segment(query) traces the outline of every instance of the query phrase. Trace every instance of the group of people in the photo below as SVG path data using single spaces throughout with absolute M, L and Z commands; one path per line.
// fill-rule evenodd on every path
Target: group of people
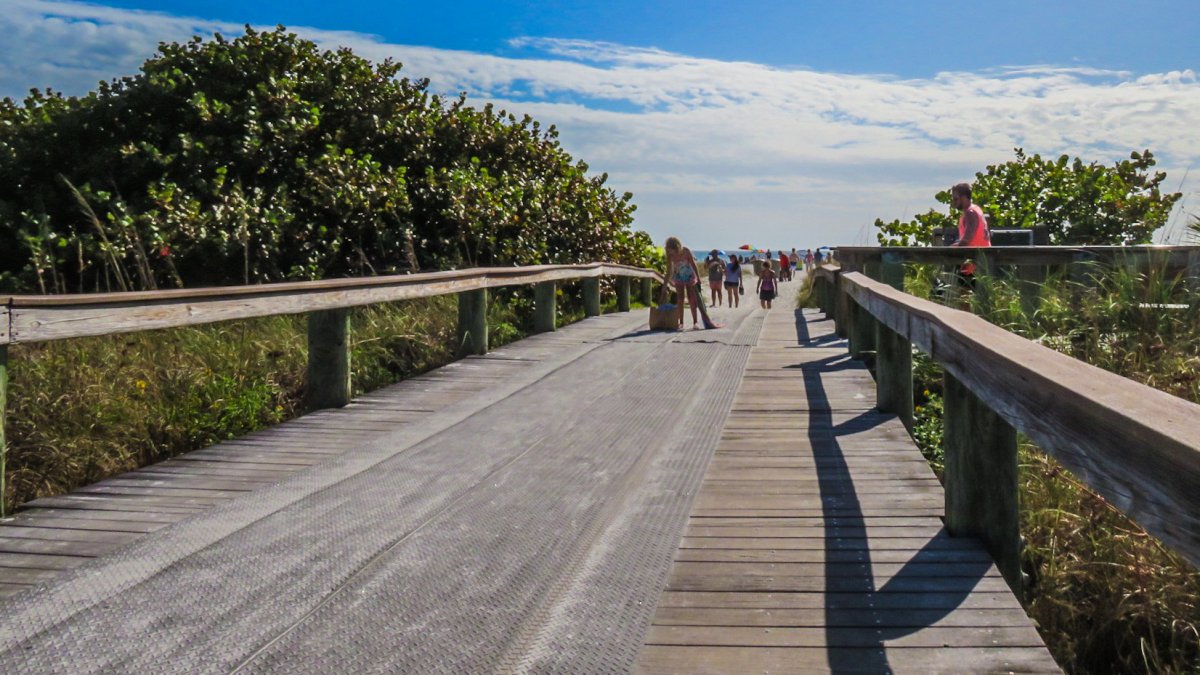
M 681 305 L 685 303 L 690 306 L 693 328 L 697 328 L 699 315 L 703 315 L 705 328 L 717 327 L 708 317 L 700 297 L 700 283 L 701 273 L 691 250 L 684 246 L 677 237 L 669 237 L 665 243 L 667 262 L 667 278 L 676 291 Z M 770 250 L 762 261 L 754 260 L 757 292 L 762 309 L 770 309 L 778 290 L 779 281 L 791 281 L 801 261 L 806 273 L 810 273 L 821 260 L 821 248 L 815 253 L 809 248 L 802 256 L 794 247 L 789 254 L 779 251 L 778 262 L 773 261 Z M 726 301 L 731 308 L 740 307 L 740 297 L 744 292 L 742 266 L 752 261 L 736 254 L 723 261 L 717 249 L 713 249 L 704 262 L 711 295 L 711 304 L 719 306 Z M 972 203 L 971 185 L 962 183 L 952 187 L 952 205 L 962 212 L 958 225 L 958 239 L 952 246 L 991 246 L 990 230 L 980 207 Z M 973 286 L 975 265 L 968 261 L 959 270 L 960 276 L 969 286 Z M 682 310 L 678 321 L 682 323 Z
M 706 328 L 711 324 L 699 295 L 699 281 L 701 274 L 692 251 L 683 245 L 677 237 L 669 237 L 664 246 L 668 263 L 667 277 L 676 291 L 680 304 L 687 304 L 690 308 L 694 330 L 699 327 L 699 318 L 703 316 Z M 713 249 L 703 263 L 707 277 L 713 306 L 720 306 L 726 302 L 730 308 L 740 307 L 740 296 L 745 293 L 744 284 L 743 265 L 750 261 L 735 254 L 722 261 L 718 249 Z M 756 291 L 763 309 L 770 309 L 777 294 L 779 282 L 791 280 L 800 256 L 794 250 L 791 257 L 781 251 L 778 262 L 774 262 L 769 255 L 763 261 L 756 261 Z M 806 271 L 811 271 L 815 258 L 810 248 L 804 260 Z

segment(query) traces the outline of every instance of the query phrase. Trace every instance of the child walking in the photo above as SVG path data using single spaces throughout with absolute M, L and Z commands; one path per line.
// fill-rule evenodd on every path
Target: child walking
M 769 258 L 763 261 L 762 268 L 758 276 L 758 281 L 756 289 L 759 294 L 761 307 L 764 309 L 770 309 L 772 305 L 772 301 L 776 295 L 777 281 L 777 276 L 772 267 L 772 262 Z

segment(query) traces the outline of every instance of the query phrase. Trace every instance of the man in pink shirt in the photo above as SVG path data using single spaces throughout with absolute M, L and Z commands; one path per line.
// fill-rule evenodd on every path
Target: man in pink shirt
M 954 208 L 959 209 L 962 213 L 958 222 L 958 239 L 950 246 L 969 247 L 987 247 L 991 246 L 989 229 L 982 209 L 971 201 L 971 186 L 966 183 L 961 183 L 952 187 L 951 193 L 952 199 L 951 203 Z M 973 286 L 974 276 L 976 265 L 969 260 L 961 268 L 961 273 L 969 284 Z

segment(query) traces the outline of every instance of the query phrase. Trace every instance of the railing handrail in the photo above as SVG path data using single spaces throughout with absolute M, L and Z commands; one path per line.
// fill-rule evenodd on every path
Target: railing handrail
M 972 314 L 924 300 L 858 273 L 827 265 L 817 271 L 826 281 L 839 276 L 841 288 L 874 318 L 930 355 L 994 412 L 1081 478 L 1086 484 L 1151 533 L 1200 566 L 1200 406 L 1066 355 L 1006 330 Z
M 89 294 L 0 296 L 0 345 L 112 334 L 193 325 L 226 320 L 299 313 L 434 296 L 487 288 L 606 276 L 622 276 L 663 280 L 657 271 L 613 263 L 590 263 L 586 264 L 474 268 L 426 273 L 276 283 L 255 285 Z
M 1067 264 L 1082 261 L 1113 261 L 1132 258 L 1150 258 L 1174 267 L 1192 267 L 1200 265 L 1200 246 L 1190 245 L 1069 246 L 1030 246 L 951 247 L 945 246 L 880 247 L 876 246 L 842 246 L 834 248 L 839 259 L 856 266 L 869 262 L 878 262 L 886 256 L 893 261 L 936 264 L 954 264 L 968 257 L 980 257 L 998 265 L 1046 265 Z

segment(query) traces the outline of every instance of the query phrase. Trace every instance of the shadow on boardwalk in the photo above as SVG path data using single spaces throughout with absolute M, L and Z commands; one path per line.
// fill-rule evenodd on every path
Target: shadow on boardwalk
M 839 437 L 877 425 L 882 419 L 876 411 L 865 412 L 835 425 L 832 407 L 823 383 L 823 376 L 853 367 L 848 356 L 842 355 L 802 364 L 810 420 L 808 434 L 815 457 L 824 461 L 816 463 L 825 531 L 825 565 L 826 593 L 825 624 L 828 665 L 833 672 L 892 672 L 885 648 L 886 641 L 912 634 L 938 622 L 966 600 L 974 583 L 961 585 L 947 594 L 946 602 L 932 612 L 920 612 L 920 619 L 907 621 L 908 625 L 897 625 L 878 608 L 887 605 L 880 596 L 929 583 L 928 577 L 920 573 L 924 566 L 937 560 L 936 539 L 932 539 L 881 587 L 877 588 L 873 573 L 866 517 L 856 491 Z M 797 309 L 795 322 L 799 347 L 827 346 L 836 336 L 810 337 L 801 309 Z M 988 572 L 991 562 L 980 561 L 958 565 L 955 576 L 964 574 L 976 583 Z M 843 540 L 861 540 L 864 544 L 855 565 L 846 561 Z M 847 569 L 858 571 L 847 576 Z

